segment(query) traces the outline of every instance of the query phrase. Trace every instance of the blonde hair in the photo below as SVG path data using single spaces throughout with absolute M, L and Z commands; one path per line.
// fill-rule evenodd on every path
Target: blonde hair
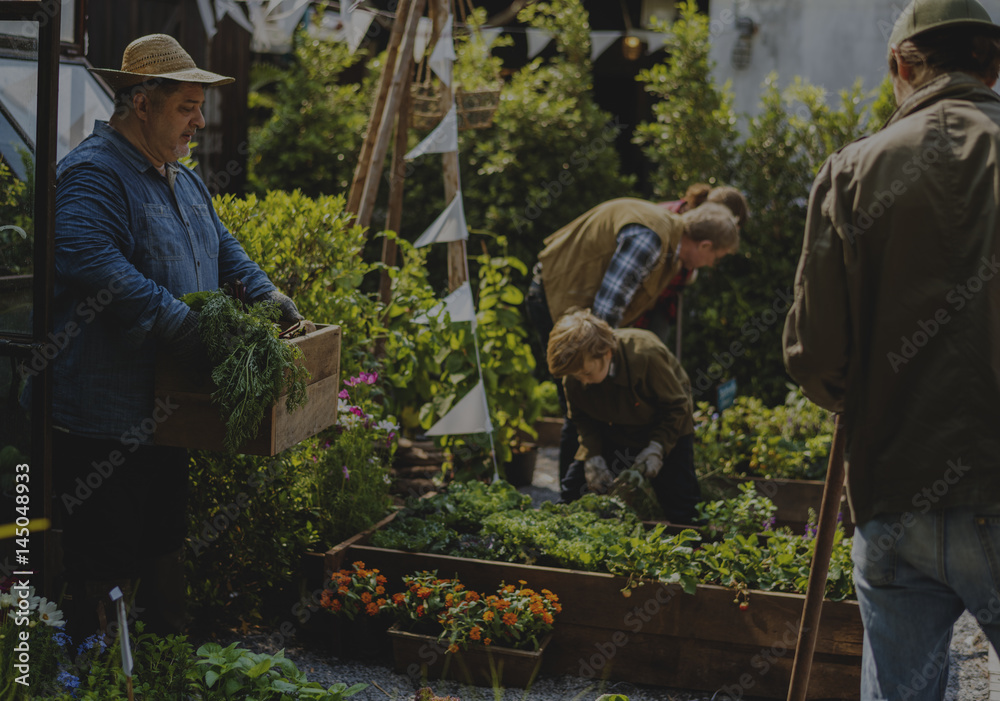
M 600 358 L 617 348 L 618 342 L 611 327 L 604 321 L 593 315 L 589 309 L 572 308 L 555 323 L 549 338 L 547 350 L 547 360 L 551 374 L 558 378 L 581 371 L 587 360 Z
M 728 207 L 714 202 L 707 202 L 696 208 L 687 211 L 680 215 L 685 225 L 684 235 L 695 242 L 708 241 L 712 243 L 713 249 L 727 251 L 735 251 L 739 244 L 739 228 L 738 219 Z

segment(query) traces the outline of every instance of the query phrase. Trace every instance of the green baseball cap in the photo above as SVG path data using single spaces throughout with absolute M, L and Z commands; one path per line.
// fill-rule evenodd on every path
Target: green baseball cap
M 994 23 L 986 9 L 977 0 L 913 0 L 902 12 L 895 23 L 889 41 L 889 49 L 917 35 L 929 30 L 947 26 L 957 26 L 961 25 L 980 26 L 1000 33 L 1000 26 Z

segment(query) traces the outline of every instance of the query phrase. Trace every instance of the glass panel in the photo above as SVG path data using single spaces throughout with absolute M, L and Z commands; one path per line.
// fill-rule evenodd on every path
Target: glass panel
M 37 42 L 32 39 L 18 39 L 15 50 L 23 59 L 16 62 L 20 67 L 13 71 L 5 65 L 0 68 L 0 176 L 0 334 L 31 334 L 33 255 L 34 232 L 33 193 L 35 163 L 33 146 L 34 116 L 37 110 Z M 6 358 L 0 358 L 0 389 L 6 397 L 12 390 Z M 30 24 L 37 37 L 38 24 L 7 22 L 0 32 L 5 31 L 7 25 L 16 25 L 19 30 Z M 30 131 L 23 127 L 30 124 Z
M 76 10 L 77 0 L 62 0 L 60 31 L 60 41 L 66 43 L 72 44 L 77 42 L 75 34 L 76 30 Z
M 60 67 L 57 154 L 59 160 L 93 131 L 94 120 L 109 120 L 113 110 L 113 102 L 96 78 L 81 63 L 62 63 Z M 35 104 L 37 77 L 37 63 L 19 58 L 0 57 L 0 110 L 5 110 L 13 123 L 13 128 L 20 130 L 33 151 L 34 136 L 36 123 Z

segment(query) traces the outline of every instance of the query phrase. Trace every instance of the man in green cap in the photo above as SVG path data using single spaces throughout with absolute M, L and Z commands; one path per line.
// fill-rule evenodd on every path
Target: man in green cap
M 942 699 L 948 675 L 948 650 L 954 622 L 965 609 L 974 614 L 993 645 L 1000 648 L 1000 242 L 1000 97 L 991 89 L 1000 71 L 1000 29 L 975 0 L 915 0 L 901 14 L 889 39 L 888 64 L 898 107 L 882 130 L 833 154 L 818 174 L 811 193 L 805 237 L 783 341 L 786 368 L 813 401 L 842 415 L 847 428 L 848 494 L 857 529 L 854 540 L 855 581 L 865 629 L 861 699 Z

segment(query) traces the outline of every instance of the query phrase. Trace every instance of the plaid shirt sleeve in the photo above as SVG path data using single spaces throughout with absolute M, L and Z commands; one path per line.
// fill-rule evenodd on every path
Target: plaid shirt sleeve
M 619 231 L 617 248 L 611 260 L 593 304 L 592 312 L 614 328 L 618 326 L 635 293 L 654 267 L 660 253 L 661 245 L 658 235 L 650 229 L 638 224 L 630 224 Z

